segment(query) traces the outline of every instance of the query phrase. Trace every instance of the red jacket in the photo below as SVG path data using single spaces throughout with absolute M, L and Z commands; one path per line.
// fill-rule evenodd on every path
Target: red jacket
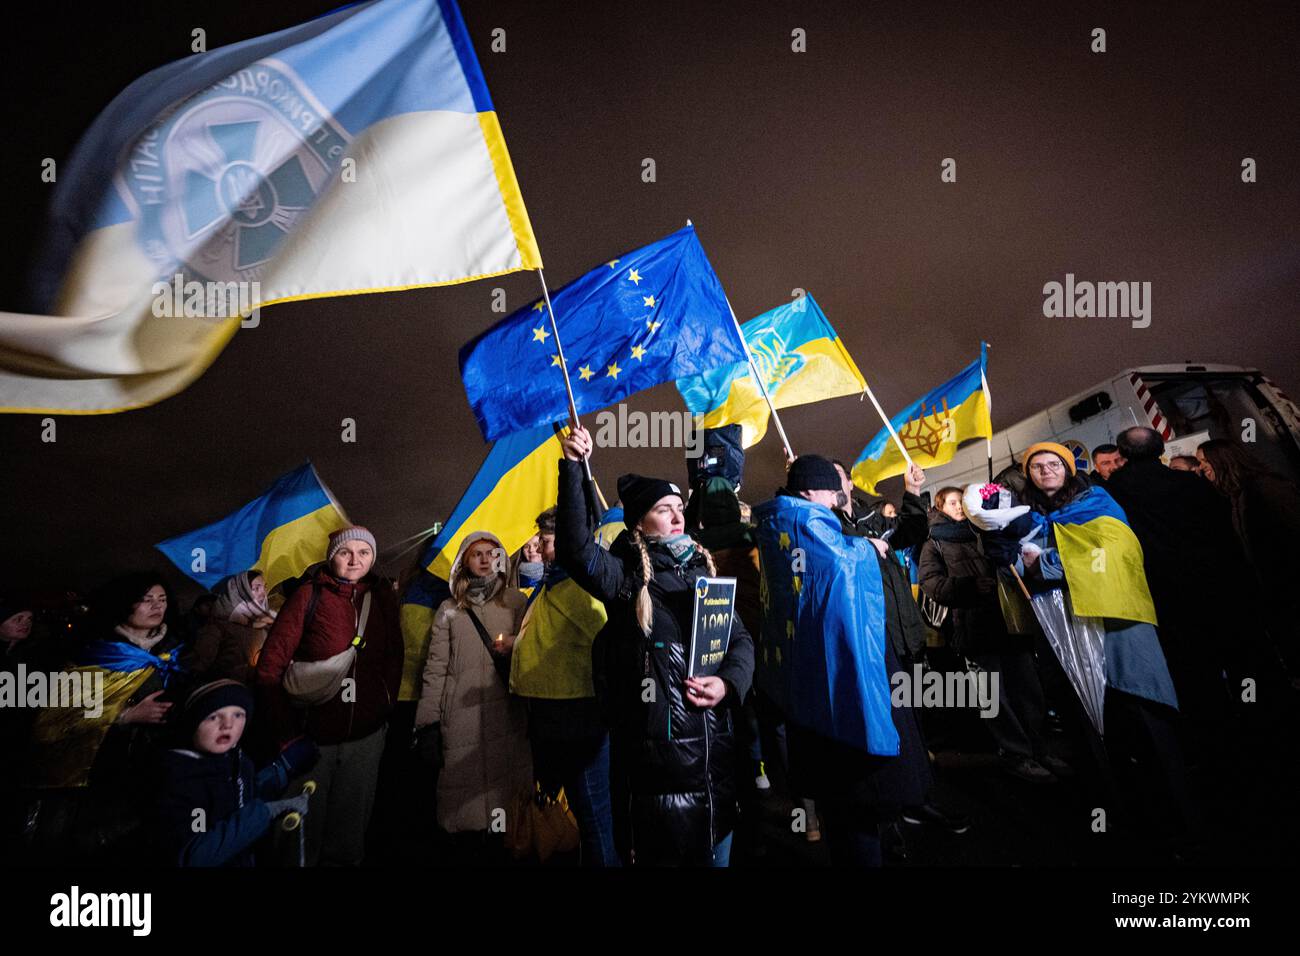
M 361 739 L 383 726 L 397 699 L 404 654 L 395 595 L 387 584 L 370 575 L 355 584 L 341 582 L 323 569 L 310 581 L 297 588 L 280 611 L 260 654 L 255 677 L 259 700 L 277 738 L 284 743 L 305 730 L 318 744 L 334 744 Z M 356 633 L 357 621 L 365 591 L 374 589 L 364 637 L 365 646 L 359 649 L 351 675 L 355 680 L 355 694 L 337 696 L 324 704 L 304 709 L 293 707 L 282 687 L 283 676 L 292 660 L 320 661 L 342 652 L 350 645 Z M 318 593 L 313 619 L 306 633 L 302 629 L 314 588 Z

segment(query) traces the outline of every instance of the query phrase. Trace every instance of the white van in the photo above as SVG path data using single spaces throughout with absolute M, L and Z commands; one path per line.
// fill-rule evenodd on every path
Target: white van
M 1166 456 L 1195 453 L 1196 446 L 1211 438 L 1229 438 L 1243 443 L 1273 469 L 1300 482 L 1300 408 L 1260 371 L 1227 365 L 1161 365 L 1125 370 L 992 436 L 993 475 L 1017 461 L 1025 448 L 1039 441 L 1053 440 L 1073 450 L 1078 471 L 1092 471 L 1091 453 L 1098 444 L 1113 443 L 1120 432 L 1136 424 L 1152 426 L 1166 438 Z M 988 481 L 988 443 L 974 440 L 963 445 L 948 464 L 926 468 L 928 492 L 946 486 Z

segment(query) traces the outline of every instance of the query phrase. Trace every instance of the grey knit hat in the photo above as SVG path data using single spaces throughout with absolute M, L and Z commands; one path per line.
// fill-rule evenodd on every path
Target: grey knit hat
M 361 541 L 369 544 L 372 550 L 377 553 L 377 545 L 375 537 L 369 530 L 361 526 L 351 526 L 334 532 L 330 535 L 326 558 L 329 562 L 345 542 L 352 541 Z

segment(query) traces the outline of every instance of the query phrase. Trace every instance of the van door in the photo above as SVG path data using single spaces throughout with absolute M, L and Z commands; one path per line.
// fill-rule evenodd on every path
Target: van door
M 1175 438 L 1206 432 L 1210 438 L 1223 438 L 1239 443 L 1271 468 L 1295 480 L 1300 479 L 1300 445 L 1295 434 L 1273 403 L 1262 391 L 1263 377 L 1258 372 L 1224 373 L 1203 372 L 1169 373 L 1142 372 L 1142 378 Z

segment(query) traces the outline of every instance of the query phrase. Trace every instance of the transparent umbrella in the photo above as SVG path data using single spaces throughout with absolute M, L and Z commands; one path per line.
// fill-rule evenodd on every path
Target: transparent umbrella
M 1065 589 L 1055 589 L 1032 596 L 1030 602 L 1038 621 L 1099 736 L 1104 736 L 1103 711 L 1105 688 L 1104 626 L 1102 618 L 1082 617 L 1074 614 Z

